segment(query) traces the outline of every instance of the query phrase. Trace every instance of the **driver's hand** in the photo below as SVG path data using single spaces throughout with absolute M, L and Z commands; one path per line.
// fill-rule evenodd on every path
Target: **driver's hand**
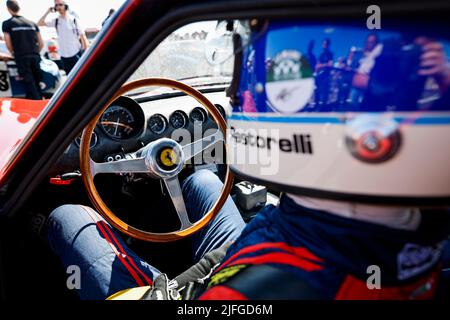
M 180 300 L 181 297 L 176 288 L 171 288 L 167 275 L 163 273 L 158 276 L 154 279 L 152 288 L 140 299 L 142 300 Z
M 184 288 L 182 293 L 183 297 L 183 300 L 191 300 L 197 298 L 199 294 L 203 293 L 209 281 L 209 278 L 216 268 L 218 267 L 225 256 L 228 249 L 233 242 L 229 242 L 224 245 L 207 253 L 200 261 L 184 272 L 171 281 L 171 283 L 174 287 L 179 289 Z

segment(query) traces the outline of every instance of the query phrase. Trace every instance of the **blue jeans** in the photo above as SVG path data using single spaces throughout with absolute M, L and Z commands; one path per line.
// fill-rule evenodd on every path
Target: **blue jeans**
M 141 259 L 138 255 L 128 248 L 126 244 L 103 218 L 91 208 L 79 205 L 64 205 L 54 210 L 50 215 L 47 226 L 48 240 L 51 248 L 60 258 L 66 270 L 72 270 L 68 266 L 77 266 L 80 271 L 80 289 L 76 289 L 81 299 L 104 299 L 118 291 L 139 286 L 150 285 L 155 277 L 159 275 L 160 271 Z M 245 226 L 240 214 L 233 201 L 229 197 L 226 202 L 214 220 L 205 228 L 193 236 L 193 263 L 197 262 L 207 253 L 237 238 Z M 201 170 L 188 177 L 183 184 L 183 194 L 190 219 L 193 223 L 198 220 L 211 209 L 221 192 L 222 184 L 216 175 L 206 170 Z

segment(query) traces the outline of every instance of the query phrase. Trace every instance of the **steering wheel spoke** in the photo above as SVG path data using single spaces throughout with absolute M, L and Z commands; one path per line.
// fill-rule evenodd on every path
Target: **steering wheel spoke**
M 94 175 L 102 173 L 145 173 L 149 172 L 145 162 L 145 158 L 137 158 L 135 159 L 125 159 L 116 161 L 101 163 L 94 162 L 91 158 L 90 161 L 90 166 L 93 177 Z
M 183 151 L 185 155 L 185 159 L 186 161 L 194 157 L 200 153 L 204 150 L 212 146 L 218 142 L 220 141 L 224 141 L 224 138 L 222 133 L 221 130 L 217 130 L 214 134 L 208 136 L 201 139 L 197 140 L 194 142 L 183 146 Z
M 192 224 L 189 219 L 182 193 L 182 190 L 177 176 L 169 178 L 163 180 L 166 186 L 175 208 L 178 216 L 181 223 L 181 229 L 179 230 L 184 230 L 192 226 Z

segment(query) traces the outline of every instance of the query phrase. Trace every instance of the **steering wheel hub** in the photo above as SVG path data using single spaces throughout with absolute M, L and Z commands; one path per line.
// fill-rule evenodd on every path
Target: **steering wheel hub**
M 175 176 L 183 169 L 185 161 L 185 155 L 181 146 L 174 140 L 166 138 L 163 138 L 149 144 L 145 151 L 145 162 L 150 174 L 156 178 L 166 179 Z

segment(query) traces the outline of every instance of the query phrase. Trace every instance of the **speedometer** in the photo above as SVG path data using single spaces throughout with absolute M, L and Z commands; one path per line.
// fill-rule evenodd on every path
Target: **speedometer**
M 118 105 L 113 105 L 105 111 L 100 120 L 100 124 L 104 131 L 110 136 L 114 138 L 121 139 L 126 139 L 132 137 L 136 132 L 136 126 L 135 119 L 133 115 L 130 111 L 123 107 Z

